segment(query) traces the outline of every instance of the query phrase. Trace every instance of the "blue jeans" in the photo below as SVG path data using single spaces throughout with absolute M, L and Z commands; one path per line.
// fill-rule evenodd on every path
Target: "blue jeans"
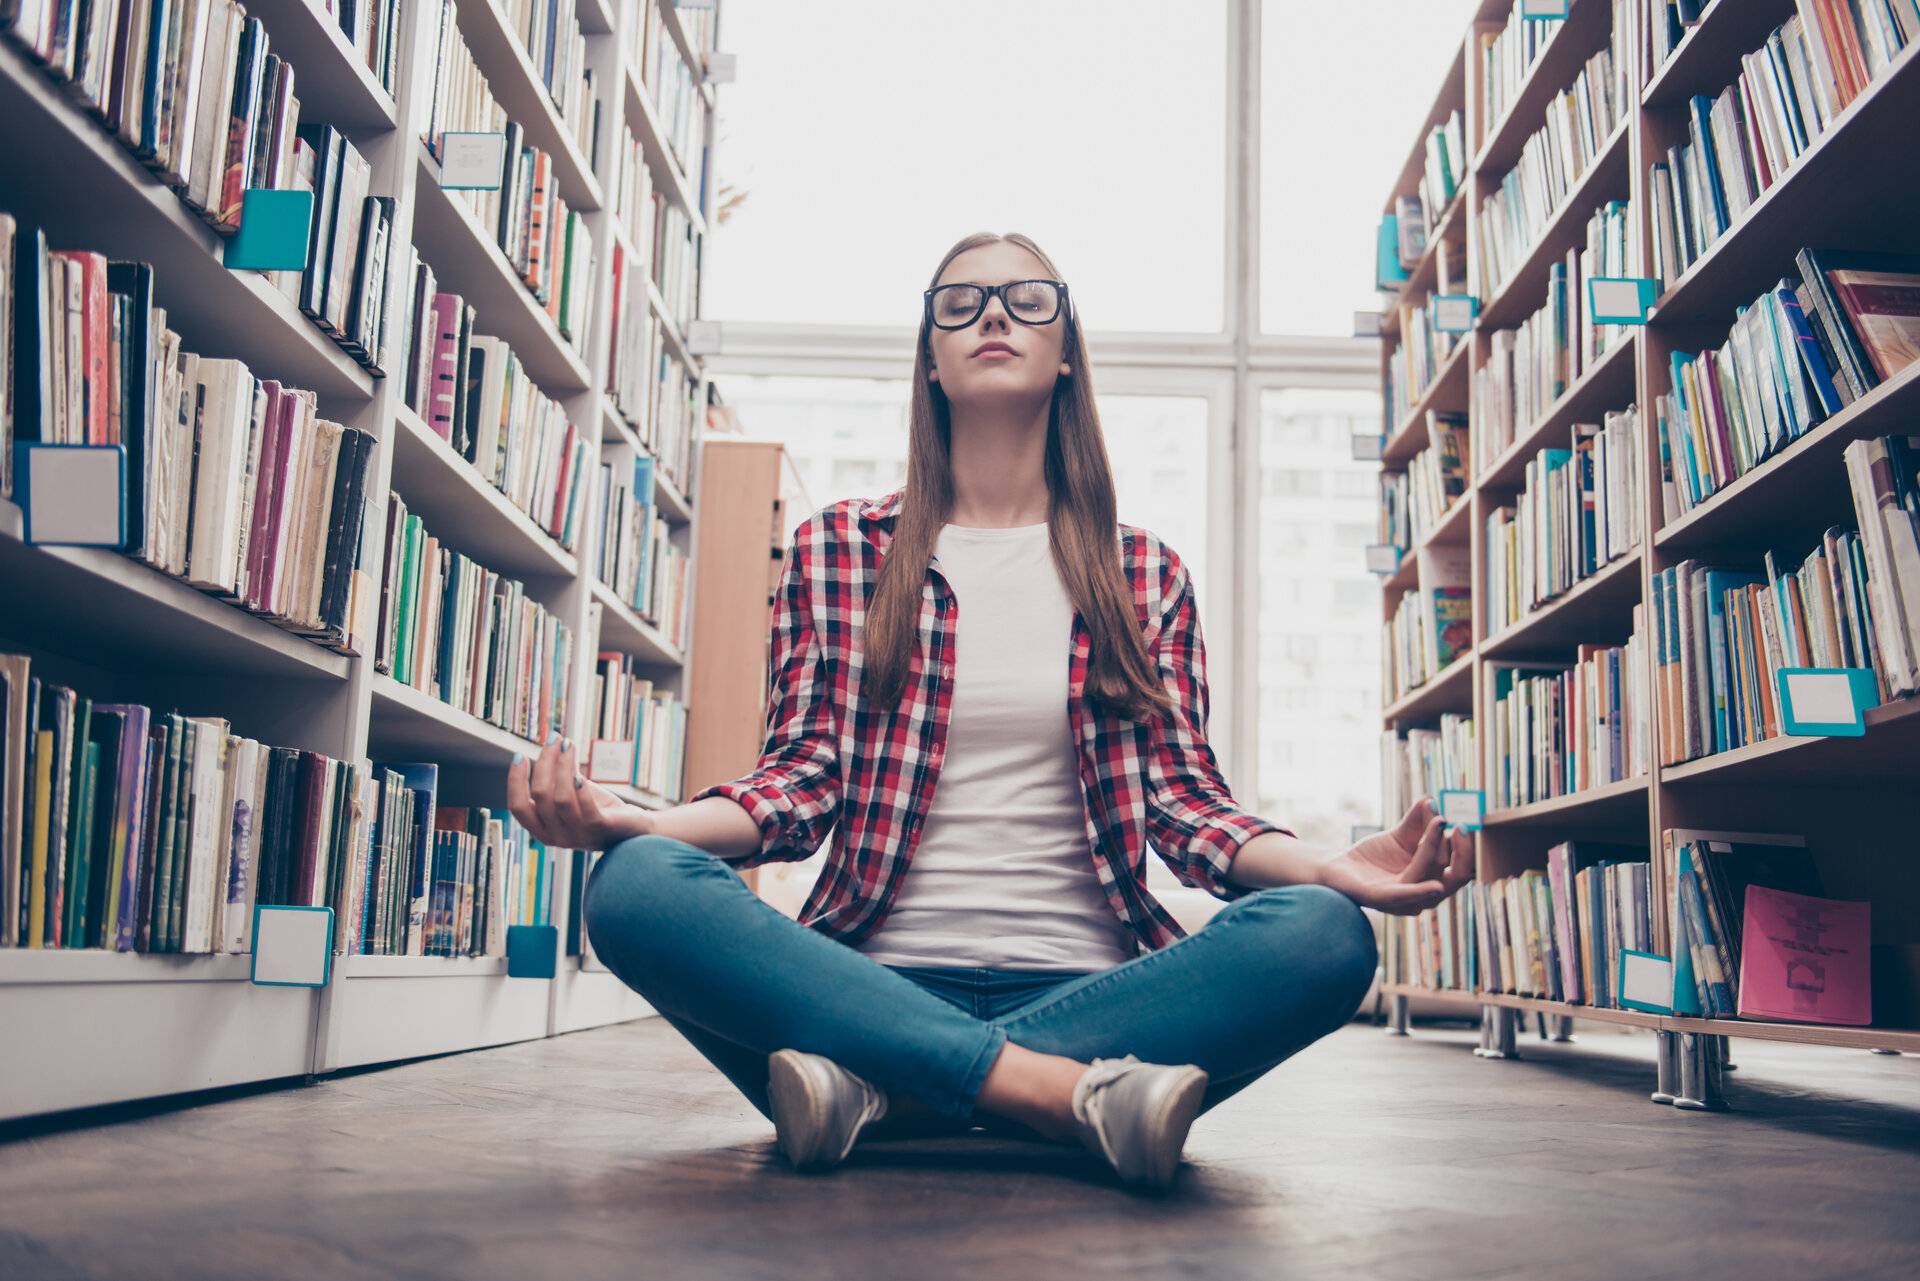
M 1373 931 L 1357 903 L 1337 891 L 1316 885 L 1264 888 L 1228 903 L 1200 930 L 1168 947 L 1094 973 L 889 966 L 785 915 L 754 893 L 726 863 L 704 849 L 660 835 L 622 841 L 597 862 L 586 890 L 584 918 L 593 946 L 611 970 L 643 996 L 769 1118 L 767 1059 L 782 1047 L 824 1055 L 898 1099 L 910 1095 L 936 1114 L 959 1122 L 974 1118 L 975 1098 L 1004 1043 L 1084 1061 L 1134 1054 L 1146 1062 L 1199 1065 L 1210 1075 L 1202 1111 L 1235 1094 L 1282 1061 L 1350 1020 L 1374 975 L 1377 957 Z

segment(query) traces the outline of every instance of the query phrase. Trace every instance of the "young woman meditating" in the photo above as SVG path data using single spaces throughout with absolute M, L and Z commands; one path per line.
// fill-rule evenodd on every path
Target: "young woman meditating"
M 984 1129 L 1086 1145 L 1131 1185 L 1162 1189 L 1173 1179 L 1191 1121 L 1352 1017 L 1378 959 L 1363 906 L 1414 914 L 1448 897 L 1471 877 L 1471 837 L 1446 830 L 1424 799 L 1393 828 L 1341 852 L 1315 850 L 1233 801 L 1206 737 L 1209 700 L 1193 581 L 1179 556 L 1147 530 L 1120 523 L 1082 335 L 1066 284 L 1029 238 L 976 235 L 947 253 L 926 292 L 916 352 L 906 484 L 885 497 L 837 501 L 799 525 L 775 600 L 765 750 L 753 771 L 657 812 L 627 805 L 580 777 L 575 744 L 561 739 L 509 773 L 511 812 L 549 846 L 606 850 L 586 888 L 585 923 L 597 954 L 773 1121 L 781 1150 L 801 1170 L 840 1164 L 859 1137 Z M 735 871 L 812 854 L 832 831 L 829 857 L 796 922 L 755 895 Z M 1145 886 L 1149 851 L 1228 905 L 1189 937 Z

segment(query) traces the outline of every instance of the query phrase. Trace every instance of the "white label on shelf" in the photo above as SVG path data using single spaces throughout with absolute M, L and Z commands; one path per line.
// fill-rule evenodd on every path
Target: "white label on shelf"
M 1476 300 L 1470 295 L 1438 295 L 1433 300 L 1433 324 L 1438 331 L 1450 333 L 1463 333 L 1472 329 L 1477 309 Z
M 1844 671 L 1830 672 L 1797 672 L 1784 675 L 1793 720 L 1803 724 L 1816 725 L 1847 724 L 1859 718 L 1854 699 L 1853 683 Z
M 38 544 L 118 547 L 123 543 L 122 451 L 116 447 L 72 447 L 24 448 L 28 516 L 27 541 Z
M 1673 993 L 1672 963 L 1670 959 L 1631 951 L 1624 951 L 1621 960 L 1622 999 L 1651 1007 L 1670 1010 Z
M 1477 830 L 1481 825 L 1484 817 L 1484 792 L 1477 790 L 1462 790 L 1441 790 L 1438 798 L 1441 818 L 1450 826 Z
M 604 783 L 628 784 L 632 781 L 636 743 L 632 740 L 596 740 L 591 747 L 587 775 L 593 782 Z
M 1400 558 L 1400 549 L 1392 545 L 1368 545 L 1365 550 L 1365 564 L 1368 571 L 1375 574 L 1390 575 L 1398 570 Z
M 735 82 L 737 75 L 737 57 L 733 52 L 707 51 L 704 56 L 706 79 L 710 82 L 718 84 Z
M 689 322 L 685 331 L 685 341 L 690 352 L 697 357 L 720 354 L 722 342 L 721 323 L 714 320 L 697 319 Z
M 1384 438 L 1377 433 L 1354 433 L 1351 438 L 1351 450 L 1352 458 L 1357 461 L 1377 461 L 1382 457 L 1384 446 Z
M 505 164 L 506 136 L 500 133 L 474 132 L 450 132 L 442 135 L 440 185 L 445 189 L 468 190 L 494 190 L 500 188 Z
M 312 986 L 324 986 L 328 979 L 333 917 L 330 909 L 258 905 L 256 918 L 252 980 L 256 984 Z
M 1596 279 L 1590 281 L 1592 313 L 1598 324 L 1598 317 L 1638 317 L 1646 314 L 1639 282 L 1632 279 Z
M 1357 338 L 1379 337 L 1382 331 L 1383 313 L 1377 310 L 1356 310 L 1353 314 L 1353 336 Z
M 1519 0 L 1523 20 L 1565 19 L 1568 15 L 1569 0 Z

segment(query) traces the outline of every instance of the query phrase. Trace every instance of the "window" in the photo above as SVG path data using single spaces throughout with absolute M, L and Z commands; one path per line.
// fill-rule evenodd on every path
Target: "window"
M 1377 417 L 1379 398 L 1371 392 L 1269 390 L 1260 396 L 1263 500 L 1258 570 L 1262 624 L 1259 650 L 1258 809 L 1313 842 L 1343 846 L 1354 824 L 1377 822 L 1378 799 L 1380 610 L 1378 583 L 1364 568 L 1362 548 L 1373 539 L 1377 464 L 1352 460 L 1348 440 L 1354 423 Z M 1292 500 L 1274 493 L 1287 485 L 1272 477 L 1296 470 L 1332 479 L 1329 496 L 1315 506 L 1313 521 L 1275 522 Z M 1299 599 L 1328 602 L 1318 607 L 1274 610 L 1273 601 Z M 1319 537 L 1312 555 L 1298 554 L 1308 529 Z
M 705 285 L 705 315 L 720 320 L 814 324 L 913 325 L 932 270 L 951 243 L 978 229 L 1026 232 L 1054 258 L 1091 329 L 1214 333 L 1223 327 L 1228 56 L 1225 0 L 1191 0 L 1171 11 L 1162 0 L 981 0 L 956 8 L 882 0 L 843 0 L 829 11 L 784 0 L 727 0 L 723 22 L 724 46 L 739 57 L 742 76 L 724 89 L 719 173 L 744 197 L 727 215 Z M 1153 192 L 1179 194 L 1174 219 Z
M 1426 112 L 1432 104 L 1479 0 L 1367 0 L 1363 3 L 1305 5 L 1293 0 L 1265 0 L 1262 10 L 1261 93 L 1261 207 L 1260 328 L 1268 334 L 1345 335 L 1352 333 L 1352 311 L 1377 308 L 1372 268 L 1377 222 Z
M 1303 497 L 1318 497 L 1322 491 L 1324 478 L 1322 473 L 1313 469 L 1294 467 L 1270 467 L 1263 470 L 1263 493 L 1270 498 Z

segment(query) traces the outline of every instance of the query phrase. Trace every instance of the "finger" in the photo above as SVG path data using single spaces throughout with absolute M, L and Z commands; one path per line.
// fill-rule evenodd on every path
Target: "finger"
M 1450 837 L 1451 855 L 1443 879 L 1450 893 L 1473 879 L 1476 849 L 1476 844 L 1472 833 L 1462 829 L 1454 829 Z
M 1392 837 L 1403 849 L 1412 850 L 1419 840 L 1433 813 L 1431 798 L 1423 796 L 1416 800 L 1392 831 Z
M 532 831 L 532 825 L 536 818 L 531 800 L 529 781 L 530 762 L 523 755 L 516 755 L 508 770 L 507 781 L 508 809 L 517 822 Z
M 584 777 L 576 757 L 573 742 L 563 737 L 556 775 L 556 805 L 563 818 L 575 833 L 591 832 L 590 813 L 582 804 L 582 792 Z
M 1429 820 L 1413 851 L 1412 857 L 1398 879 L 1403 882 L 1414 883 L 1433 879 L 1440 873 L 1443 821 L 1436 815 Z
M 556 805 L 555 778 L 559 753 L 559 742 L 557 734 L 544 748 L 532 770 L 531 797 L 536 814 L 551 829 L 559 828 L 562 822 Z M 559 839 L 559 832 L 553 832 L 553 839 Z
M 1386 882 L 1375 885 L 1371 905 L 1383 911 L 1404 915 L 1416 915 L 1436 905 L 1446 897 L 1445 887 L 1437 880 L 1413 883 Z

